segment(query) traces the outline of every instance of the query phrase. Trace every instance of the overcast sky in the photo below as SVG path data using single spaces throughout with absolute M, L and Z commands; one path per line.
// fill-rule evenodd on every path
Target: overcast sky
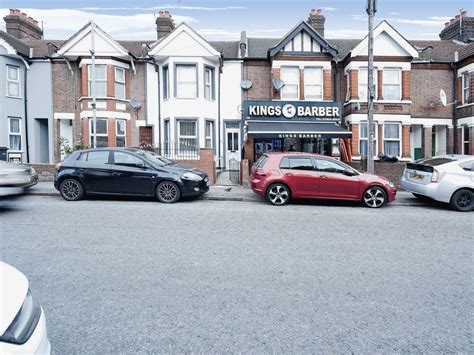
M 242 30 L 246 30 L 249 37 L 281 37 L 300 21 L 307 19 L 310 8 L 321 8 L 326 18 L 326 38 L 362 38 L 366 35 L 367 21 L 365 11 L 366 0 L 240 0 L 205 0 L 201 1 L 183 0 L 166 1 L 138 0 L 0 0 L 0 16 L 5 16 L 10 8 L 18 8 L 39 21 L 43 21 L 46 39 L 66 39 L 91 19 L 116 39 L 145 40 L 155 39 L 154 17 L 160 9 L 170 11 L 177 24 L 184 21 L 206 38 L 212 40 L 225 40 L 238 39 Z M 444 26 L 444 22 L 459 13 L 459 9 L 466 9 L 473 16 L 473 0 L 379 0 L 376 23 L 386 18 L 406 39 L 439 39 L 438 34 Z M 5 26 L 2 20 L 0 29 L 4 30 Z

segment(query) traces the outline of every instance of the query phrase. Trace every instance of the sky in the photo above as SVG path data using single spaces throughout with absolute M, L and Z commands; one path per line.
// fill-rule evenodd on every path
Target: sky
M 67 39 L 92 18 L 100 27 L 116 39 L 131 40 L 151 40 L 156 39 L 154 19 L 159 10 L 166 10 L 171 13 L 177 25 L 184 21 L 208 40 L 236 40 L 240 38 L 240 32 L 245 30 L 248 37 L 281 37 L 302 20 L 306 19 L 311 8 L 320 8 L 326 17 L 325 38 L 363 38 L 367 31 L 367 17 L 365 11 L 366 0 L 200 0 L 171 0 L 165 1 L 141 0 L 0 0 L 0 14 L 2 18 L 9 12 L 8 8 L 17 8 L 43 23 L 45 39 Z M 444 27 L 444 23 L 459 13 L 460 9 L 468 10 L 470 15 L 474 17 L 473 0 L 377 0 L 376 24 L 383 20 L 388 20 L 406 39 L 439 39 L 438 34 Z M 5 23 L 1 20 L 0 29 L 5 30 Z

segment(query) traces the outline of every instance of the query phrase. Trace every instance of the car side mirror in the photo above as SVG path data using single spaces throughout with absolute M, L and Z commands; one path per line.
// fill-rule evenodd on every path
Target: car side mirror
M 342 173 L 347 176 L 354 176 L 358 174 L 354 171 L 349 169 L 344 169 Z
M 137 163 L 136 166 L 137 168 L 141 168 L 142 169 L 146 168 L 146 165 L 143 163 Z

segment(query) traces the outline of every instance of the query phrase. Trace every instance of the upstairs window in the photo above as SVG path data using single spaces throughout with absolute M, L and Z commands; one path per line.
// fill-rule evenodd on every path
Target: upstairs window
M 99 65 L 95 64 L 95 97 L 107 97 L 106 83 L 107 85 L 106 65 Z M 88 65 L 88 92 L 89 96 L 92 96 L 92 79 L 93 75 L 92 71 L 92 65 Z
M 362 101 L 368 101 L 368 68 L 360 68 L 359 70 L 358 81 L 358 92 L 359 100 Z M 373 75 L 374 93 L 373 91 L 374 97 L 375 100 L 377 97 L 377 71 L 374 67 Z
M 401 100 L 401 69 L 384 69 L 383 74 L 383 96 L 384 100 L 388 100 L 397 101 Z
M 204 70 L 204 94 L 205 98 L 209 100 L 213 100 L 215 99 L 214 88 L 214 81 L 215 83 L 214 74 L 215 73 L 214 68 L 206 66 Z
M 280 72 L 280 78 L 285 84 L 281 91 L 281 99 L 297 100 L 299 97 L 299 79 L 300 71 L 298 67 L 281 67 Z
M 322 68 L 304 68 L 304 87 L 305 99 L 310 100 L 323 100 L 323 72 Z
M 177 64 L 176 66 L 175 93 L 176 98 L 197 98 L 197 70 L 196 65 L 192 64 Z
M 162 67 L 163 81 L 163 99 L 165 99 L 165 100 L 169 98 L 169 69 L 168 65 L 166 65 Z
M 469 102 L 470 82 L 470 74 L 468 73 L 464 73 L 462 76 L 462 104 L 468 104 Z
M 7 70 L 7 96 L 14 97 L 20 97 L 20 68 L 15 66 L 8 65 L 6 66 Z
M 115 97 L 119 99 L 124 99 L 126 98 L 125 81 L 125 68 L 115 67 Z

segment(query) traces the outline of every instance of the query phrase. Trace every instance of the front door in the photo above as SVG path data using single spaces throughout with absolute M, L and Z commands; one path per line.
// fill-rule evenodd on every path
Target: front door
M 229 169 L 229 161 L 233 159 L 239 161 L 241 160 L 240 151 L 240 128 L 226 128 L 226 168 Z

